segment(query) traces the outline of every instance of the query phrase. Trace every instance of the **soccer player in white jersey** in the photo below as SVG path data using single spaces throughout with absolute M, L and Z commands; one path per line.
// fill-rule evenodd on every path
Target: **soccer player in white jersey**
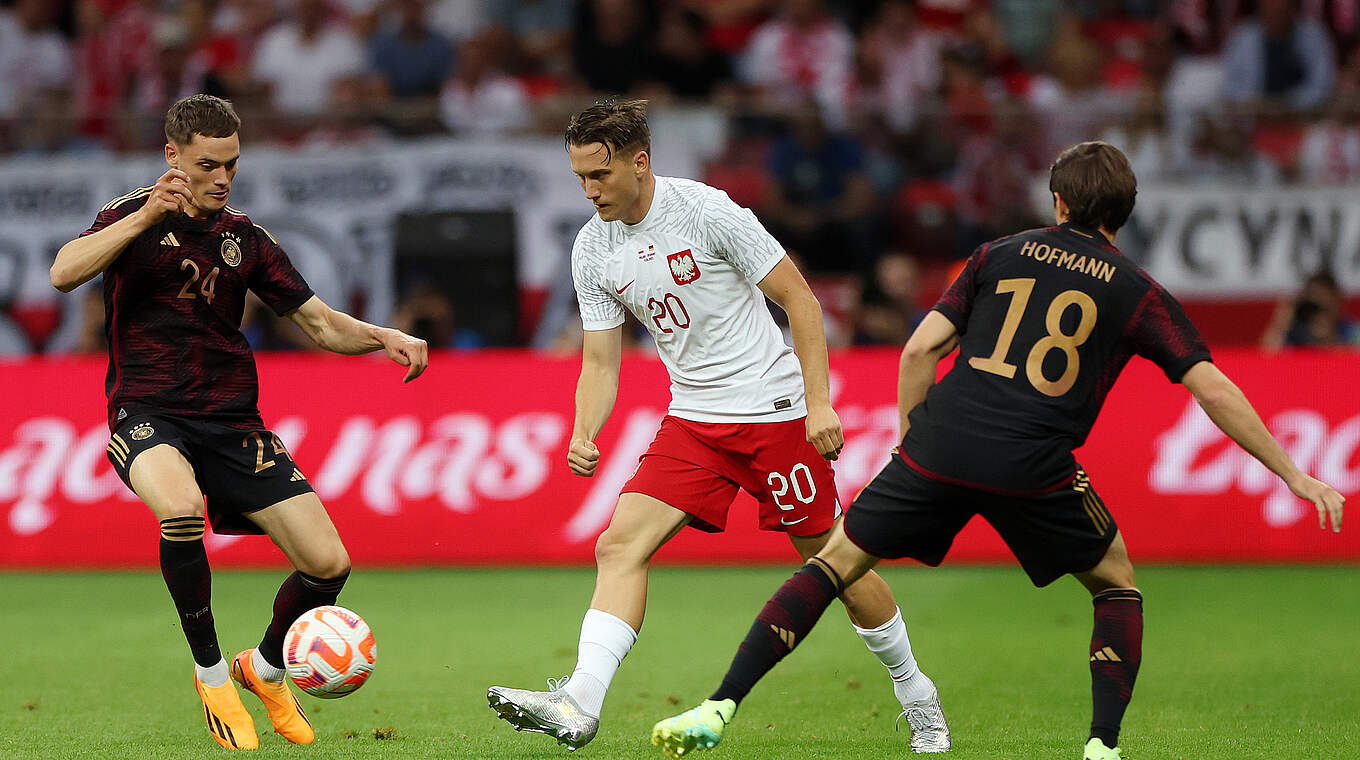
M 549 680 L 550 692 L 494 687 L 487 692 L 491 707 L 517 729 L 549 734 L 574 751 L 595 737 L 606 692 L 643 623 L 650 557 L 686 525 L 710 532 L 723 531 L 729 506 L 740 487 L 758 499 L 760 528 L 784 531 L 804 561 L 816 553 L 841 515 L 831 465 L 843 446 L 841 424 L 830 403 L 827 353 L 820 306 L 799 271 L 752 213 L 718 190 L 691 180 L 654 176 L 650 163 L 650 138 L 644 101 L 602 101 L 574 116 L 565 133 L 571 167 L 597 212 L 578 233 L 572 252 L 572 269 L 585 333 L 574 423 L 567 458 L 573 473 L 590 478 L 602 456 L 594 442 L 611 412 L 618 389 L 622 329 L 629 311 L 651 331 L 671 378 L 672 403 L 658 433 L 622 492 L 611 520 L 596 544 L 597 583 L 581 627 L 577 665 L 568 679 Z M 949 735 L 934 684 L 917 666 L 902 618 L 887 584 L 872 572 L 847 588 L 841 597 L 861 638 L 888 669 L 912 731 L 911 747 L 920 753 L 948 750 Z M 787 312 L 795 347 L 787 346 L 765 303 L 766 296 Z

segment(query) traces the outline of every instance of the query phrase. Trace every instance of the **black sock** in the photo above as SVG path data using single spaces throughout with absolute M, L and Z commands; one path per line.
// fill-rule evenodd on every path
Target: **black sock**
M 273 607 L 273 617 L 258 648 L 265 661 L 277 668 L 284 668 L 284 661 L 282 649 L 283 641 L 288 629 L 299 616 L 315 607 L 333 605 L 349 575 L 348 571 L 334 578 L 325 579 L 294 571 L 282 584 L 276 596 Z
M 161 522 L 162 530 L 159 551 L 162 574 L 179 616 L 182 627 L 196 663 L 204 667 L 213 666 L 223 659 L 216 635 L 211 606 L 211 573 L 202 539 L 204 524 L 203 517 L 169 518 Z
M 1092 679 L 1093 713 L 1090 737 L 1101 739 L 1108 748 L 1116 748 L 1122 719 L 1131 697 L 1140 664 L 1143 627 L 1142 598 L 1138 590 L 1121 588 L 1104 591 L 1094 596 L 1094 624 L 1090 650 L 1090 667 Z
M 792 650 L 811 630 L 821 615 L 842 590 L 838 578 L 833 580 L 834 572 L 814 558 L 781 586 L 760 612 L 745 638 L 720 686 L 710 699 L 731 699 L 739 704 L 761 678 Z

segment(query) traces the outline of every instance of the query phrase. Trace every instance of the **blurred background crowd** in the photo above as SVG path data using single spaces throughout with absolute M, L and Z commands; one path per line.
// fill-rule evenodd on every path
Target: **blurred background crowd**
M 1045 222 L 1028 199 L 1058 148 L 1083 139 L 1105 138 L 1125 149 L 1141 181 L 1353 187 L 1360 182 L 1360 0 L 0 0 L 0 157 L 82 156 L 94 160 L 160 149 L 163 110 L 178 97 L 202 91 L 229 97 L 243 117 L 247 140 L 301 150 L 386 144 L 423 136 L 560 135 L 565 118 L 599 93 L 649 97 L 656 108 L 696 112 L 722 123 L 702 177 L 754 210 L 814 279 L 836 320 L 827 322 L 832 345 L 901 343 L 939 290 L 952 265 L 982 241 Z M 1280 308 L 1262 341 L 1269 347 L 1304 343 L 1352 344 L 1359 339 L 1335 283 L 1323 272 Z M 455 326 L 453 305 L 429 282 L 406 292 L 392 318 L 430 333 L 438 345 L 472 347 L 486 342 Z M 258 346 L 288 349 L 297 341 L 256 327 Z M 575 341 L 567 324 L 555 345 L 569 350 Z M 96 332 L 67 350 L 99 348 Z

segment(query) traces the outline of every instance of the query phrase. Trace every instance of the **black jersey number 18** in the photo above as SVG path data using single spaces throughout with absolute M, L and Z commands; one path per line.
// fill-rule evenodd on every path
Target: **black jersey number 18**
M 1080 357 L 1076 349 L 1088 339 L 1095 326 L 1098 311 L 1095 301 L 1087 294 L 1078 290 L 1067 290 L 1056 296 L 1047 309 L 1045 320 L 1048 334 L 1035 343 L 1026 358 L 1026 375 L 1033 387 L 1048 396 L 1057 397 L 1067 393 L 1075 384 L 1079 373 Z M 973 357 L 968 362 L 973 368 L 1012 379 L 1019 367 L 1006 361 L 1036 282 L 1035 278 L 1001 279 L 997 284 L 997 294 L 1013 294 L 996 345 L 988 358 Z M 1043 373 L 1044 360 L 1052 350 L 1061 350 L 1065 359 L 1064 372 L 1055 380 L 1049 380 Z M 1078 306 L 1081 312 L 1079 324 L 1073 334 L 1064 334 L 1060 325 L 1063 314 L 1072 305 Z

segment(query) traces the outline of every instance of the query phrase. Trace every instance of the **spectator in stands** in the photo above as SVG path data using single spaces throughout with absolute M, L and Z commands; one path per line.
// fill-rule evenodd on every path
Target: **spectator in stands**
M 673 8 L 662 14 L 655 43 L 647 60 L 645 76 L 651 86 L 660 88 L 667 95 L 680 98 L 697 99 L 726 98 L 733 78 L 732 68 L 726 56 L 706 43 L 706 29 L 703 17 L 695 11 Z
M 59 5 L 45 0 L 17 0 L 11 9 L 0 9 L 0 147 L 4 144 L 3 126 L 6 121 L 22 114 L 29 108 L 41 102 L 47 92 L 67 89 L 72 85 L 73 63 L 70 46 L 54 26 Z
M 331 22 L 326 0 L 296 0 L 292 17 L 273 26 L 260 41 L 250 68 L 253 77 L 268 88 L 271 104 L 280 114 L 300 118 L 315 116 L 331 104 L 333 87 L 342 80 L 358 77 L 365 73 L 365 54 L 357 38 L 344 24 Z
M 1120 149 L 1127 157 L 1136 177 L 1141 181 L 1165 180 L 1173 176 L 1179 159 L 1167 132 L 1166 115 L 1159 93 L 1150 85 L 1144 84 L 1138 88 L 1131 113 L 1125 118 L 1117 121 L 1106 129 L 1099 139 L 1109 143 Z
M 1038 128 L 1035 116 L 1022 99 L 1012 97 L 999 100 L 990 115 L 990 129 L 975 131 L 961 143 L 959 166 L 953 177 L 960 221 L 959 252 L 965 255 L 985 241 L 1033 227 L 1043 226 L 1026 199 L 1032 197 L 1033 179 L 1051 159 L 1053 152 L 1044 147 L 1042 130 Z
M 1360 48 L 1350 56 L 1349 63 L 1339 74 L 1337 91 L 1321 120 L 1308 125 L 1304 132 L 1299 157 L 1300 178 L 1305 182 L 1336 185 L 1360 182 Z
M 902 251 L 888 251 L 876 262 L 872 279 L 866 278 L 861 290 L 859 306 L 856 310 L 854 344 L 859 345 L 903 345 L 926 314 L 917 303 L 920 287 L 920 268 L 915 258 Z
M 1317 19 L 1300 16 L 1297 0 L 1261 0 L 1259 13 L 1239 24 L 1226 43 L 1224 54 L 1225 71 L 1224 94 L 1232 102 L 1279 111 L 1311 111 L 1321 107 L 1333 88 L 1336 64 L 1331 39 Z
M 646 77 L 653 46 L 652 32 L 656 27 L 654 8 L 643 0 L 588 0 L 577 5 L 572 47 L 574 69 L 591 91 L 609 93 L 627 93 Z
M 762 25 L 753 36 L 745 52 L 740 78 L 756 91 L 761 106 L 775 110 L 788 110 L 805 101 L 815 102 L 820 108 L 822 119 L 834 127 L 843 126 L 848 107 L 854 60 L 855 42 L 849 31 L 823 8 L 821 0 L 784 0 L 779 15 Z
M 1269 159 L 1254 150 L 1251 143 L 1252 128 L 1251 119 L 1222 114 L 1206 113 L 1198 121 L 1185 163 L 1180 168 L 1181 179 L 1193 182 L 1214 182 L 1244 185 L 1274 185 L 1280 182 L 1280 170 Z
M 573 17 L 571 0 L 486 0 L 487 22 L 516 42 L 516 71 L 539 74 L 544 73 L 560 76 L 565 75 L 570 67 L 570 43 Z
M 274 0 L 222 0 L 218 5 L 212 19 L 213 33 L 232 39 L 243 62 L 254 61 L 256 48 L 276 22 L 278 13 Z
M 1032 71 L 1043 67 L 1055 42 L 1060 27 L 1070 27 L 1075 20 L 1063 13 L 1061 0 L 993 0 L 991 12 L 995 17 L 1002 31 L 1007 47 Z
M 939 88 L 942 80 L 940 58 L 946 39 L 944 35 L 919 23 L 911 3 L 906 0 L 888 0 L 879 9 L 862 36 L 859 51 L 861 69 L 866 69 L 874 86 L 866 95 L 879 103 L 887 124 L 898 133 L 908 132 L 915 126 L 920 109 Z
M 872 186 L 865 172 L 863 151 L 859 143 L 848 134 L 828 131 L 816 106 L 806 103 L 792 115 L 788 132 L 771 147 L 768 167 L 774 181 L 761 215 L 774 236 L 787 246 L 801 251 L 812 270 L 850 272 L 865 269 L 875 256 L 873 214 L 875 198 Z
M 1295 298 L 1281 301 L 1261 340 L 1263 349 L 1277 351 L 1284 347 L 1360 348 L 1360 324 L 1344 313 L 1344 296 L 1333 274 L 1326 268 L 1311 275 Z
M 1129 105 L 1125 95 L 1103 85 L 1102 74 L 1105 56 L 1092 40 L 1083 34 L 1078 23 L 1064 24 L 1048 54 L 1047 64 L 1050 75 L 1036 78 L 1028 94 L 1028 103 L 1039 117 L 1044 133 L 1043 154 L 1055 155 L 1066 146 L 1091 139 L 1108 124 L 1119 121 Z
M 751 36 L 778 4 L 778 0 L 681 0 L 682 7 L 702 15 L 707 25 L 705 44 L 726 56 L 735 56 L 745 49 Z
M 382 78 L 389 93 L 398 98 L 433 97 L 438 94 L 453 65 L 453 48 L 449 40 L 430 26 L 426 16 L 426 0 L 396 0 L 394 4 L 397 18 L 394 27 L 380 31 L 369 45 L 370 62 L 373 68 Z
M 431 0 L 429 11 L 430 24 L 437 31 L 451 41 L 455 47 L 481 33 L 487 22 L 485 0 Z
M 504 71 L 501 49 L 490 36 L 485 35 L 465 41 L 460 49 L 457 70 L 444 86 L 439 100 L 440 116 L 445 127 L 457 135 L 491 135 L 512 133 L 526 129 L 530 124 L 529 100 L 524 86 Z

